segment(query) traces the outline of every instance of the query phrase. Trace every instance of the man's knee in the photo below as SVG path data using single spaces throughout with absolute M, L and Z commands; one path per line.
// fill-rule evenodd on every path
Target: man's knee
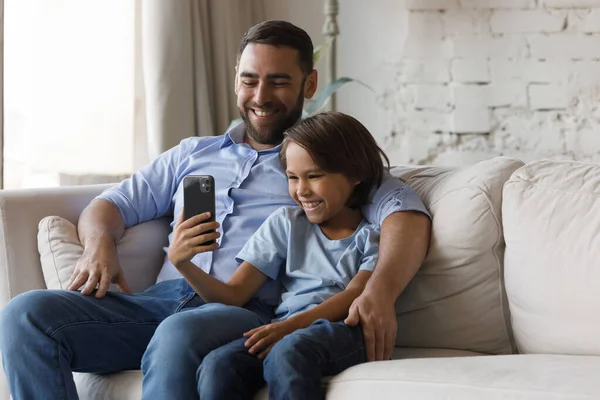
M 48 305 L 53 299 L 53 293 L 46 290 L 33 290 L 18 295 L 10 301 L 0 312 L 0 350 L 6 352 L 14 340 L 22 341 L 27 338 L 25 331 L 29 328 L 33 327 L 48 311 Z

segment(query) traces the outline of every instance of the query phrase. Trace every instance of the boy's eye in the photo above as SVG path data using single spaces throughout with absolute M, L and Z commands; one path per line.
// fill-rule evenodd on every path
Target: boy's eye
M 322 175 L 320 174 L 312 174 L 308 176 L 308 179 L 316 179 L 322 177 Z
M 288 180 L 297 180 L 297 177 L 293 176 L 288 176 L 288 178 L 287 176 Z

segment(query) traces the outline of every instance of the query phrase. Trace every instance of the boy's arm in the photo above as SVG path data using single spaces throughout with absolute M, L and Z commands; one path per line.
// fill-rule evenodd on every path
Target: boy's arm
M 326 319 L 332 321 L 339 321 L 345 318 L 348 314 L 349 307 L 352 303 L 362 292 L 372 273 L 371 271 L 366 269 L 359 271 L 347 286 L 345 290 L 335 295 L 318 305 L 304 312 L 298 314 L 286 320 L 265 325 L 246 332 L 244 336 L 248 338 L 245 344 L 251 354 L 257 354 L 261 360 L 265 357 L 276 342 L 294 331 L 308 326 L 318 319 Z
M 261 285 L 267 280 L 266 276 L 248 262 L 243 262 L 234 273 L 227 283 L 222 282 L 198 268 L 190 261 L 186 261 L 177 266 L 177 268 L 186 280 L 199 296 L 207 302 L 218 302 L 224 304 L 238 306 L 242 306 L 250 300 L 253 294 L 257 292 Z
M 318 305 L 304 312 L 298 314 L 285 321 L 295 330 L 307 327 L 318 319 L 326 319 L 330 321 L 339 321 L 347 317 L 349 309 L 352 303 L 363 291 L 372 273 L 370 270 L 360 270 L 357 274 L 349 283 L 345 290 L 335 295 Z

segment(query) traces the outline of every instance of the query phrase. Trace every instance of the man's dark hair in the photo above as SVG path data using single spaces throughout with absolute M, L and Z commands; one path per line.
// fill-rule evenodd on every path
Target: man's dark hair
M 365 126 L 351 116 L 337 112 L 324 112 L 305 119 L 284 132 L 284 139 L 279 152 L 279 157 L 284 169 L 287 169 L 286 150 L 289 143 L 295 143 L 305 149 L 319 168 L 326 172 L 343 174 L 353 181 L 360 181 L 346 205 L 351 208 L 358 208 L 368 203 L 371 190 L 381 185 L 385 169 L 384 160 L 389 170 L 389 160 Z
M 270 20 L 259 23 L 248 29 L 242 38 L 237 54 L 237 63 L 238 65 L 242 54 L 248 44 L 263 44 L 277 46 L 275 47 L 283 46 L 292 48 L 298 51 L 298 61 L 301 69 L 305 76 L 311 73 L 313 69 L 313 44 L 309 35 L 302 29 L 286 21 L 278 20 Z

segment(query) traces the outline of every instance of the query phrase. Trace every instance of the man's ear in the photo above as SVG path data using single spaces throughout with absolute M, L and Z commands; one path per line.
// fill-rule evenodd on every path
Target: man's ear
M 234 90 L 237 97 L 238 94 L 238 82 L 239 84 L 238 77 L 238 68 L 236 64 L 235 69 L 234 87 Z
M 304 87 L 304 96 L 307 100 L 308 99 L 312 98 L 315 93 L 317 89 L 318 81 L 318 73 L 316 69 L 312 69 L 314 70 L 307 76 Z

